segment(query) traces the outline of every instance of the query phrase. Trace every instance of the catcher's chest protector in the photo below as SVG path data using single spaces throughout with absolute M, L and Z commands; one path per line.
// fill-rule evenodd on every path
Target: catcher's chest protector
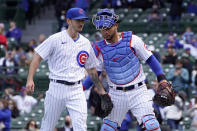
M 135 55 L 133 49 L 129 46 L 133 43 L 131 43 L 132 36 L 132 32 L 123 32 L 122 34 L 122 38 L 118 43 L 110 44 L 107 45 L 105 41 L 103 40 L 97 43 L 96 44 L 99 51 L 100 49 L 100 53 L 102 53 L 104 61 L 104 64 L 105 68 L 110 80 L 114 83 L 118 85 L 121 85 L 126 84 L 132 81 L 136 78 L 140 71 L 140 63 L 138 59 Z

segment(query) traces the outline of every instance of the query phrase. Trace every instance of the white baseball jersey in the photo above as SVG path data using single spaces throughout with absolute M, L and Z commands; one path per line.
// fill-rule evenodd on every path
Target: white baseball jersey
M 152 54 L 153 53 L 146 48 L 146 44 L 137 36 L 136 35 L 132 35 L 131 47 L 133 47 L 136 53 L 137 57 L 141 60 L 142 60 L 146 61 Z M 123 87 L 127 87 L 127 86 L 135 84 L 145 80 L 145 76 L 144 74 L 142 64 L 140 67 L 140 72 L 138 76 L 137 75 L 136 79 L 129 83 L 124 85 L 120 85 Z M 100 52 L 98 58 L 99 62 L 99 66 L 97 66 L 97 70 L 100 71 L 106 70 L 104 68 L 103 59 L 101 54 Z M 107 80 L 109 84 L 109 86 L 116 86 L 115 84 L 111 82 L 108 76 L 107 75 Z M 109 44 L 111 43 L 107 43 L 107 40 L 106 43 L 108 44 Z M 120 86 L 119 84 L 118 86 Z
M 50 72 L 49 78 L 51 79 L 68 81 L 69 82 L 76 82 L 83 79 L 85 76 L 85 68 L 88 69 L 98 66 L 98 61 L 95 55 L 89 40 L 80 34 L 79 34 L 77 39 L 73 40 L 69 35 L 66 30 L 63 31 L 55 34 L 51 36 L 35 49 L 35 50 L 44 60 L 48 60 L 48 65 Z M 49 88 L 46 94 L 44 106 L 45 107 L 45 111 L 41 126 L 41 131 L 53 131 L 57 121 L 62 111 L 67 108 L 72 120 L 73 125 L 73 129 L 77 131 L 86 131 L 87 107 L 86 98 L 85 100 L 85 95 L 82 88 L 82 83 L 71 85 L 67 85 L 50 81 Z
M 80 80 L 84 78 L 85 76 L 84 71 L 85 73 L 85 68 L 91 68 L 95 67 L 98 63 L 96 57 L 92 48 L 89 40 L 80 34 L 79 35 L 77 40 L 75 41 L 70 37 L 66 30 L 63 31 L 55 34 L 51 36 L 35 49 L 35 50 L 44 60 L 48 60 L 48 64 L 50 73 L 49 78 L 54 79 L 61 80 L 65 80 L 71 82 L 75 82 Z
M 12 99 L 16 102 L 17 106 L 20 111 L 21 114 L 26 113 L 30 113 L 33 107 L 33 106 L 37 104 L 37 101 L 34 97 L 30 96 L 27 95 L 23 97 L 19 95 L 15 95 L 17 96 L 14 96 L 10 99 Z

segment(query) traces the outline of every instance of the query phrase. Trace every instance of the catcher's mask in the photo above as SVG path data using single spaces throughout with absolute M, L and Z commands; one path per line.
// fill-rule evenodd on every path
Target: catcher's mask
M 115 14 L 113 10 L 107 9 L 102 9 L 98 11 L 96 15 L 93 16 L 92 21 L 92 22 L 95 26 L 97 30 L 101 30 L 103 29 L 110 28 L 115 24 L 118 22 L 119 16 Z

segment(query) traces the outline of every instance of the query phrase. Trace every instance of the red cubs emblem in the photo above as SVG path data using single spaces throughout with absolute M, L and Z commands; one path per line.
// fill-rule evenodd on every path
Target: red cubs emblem
M 79 10 L 79 14 L 83 14 L 83 10 L 81 10 L 83 9 Z
M 88 52 L 84 51 L 80 51 L 77 56 L 77 61 L 80 67 L 84 67 L 84 65 L 89 55 Z

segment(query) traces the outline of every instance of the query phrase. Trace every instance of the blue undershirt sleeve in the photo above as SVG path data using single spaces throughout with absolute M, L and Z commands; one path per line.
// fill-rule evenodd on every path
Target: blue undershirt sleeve
M 161 66 L 157 59 L 156 59 L 154 55 L 151 55 L 146 61 L 146 62 L 150 67 L 152 70 L 156 75 L 156 76 L 163 75 L 164 74 Z

